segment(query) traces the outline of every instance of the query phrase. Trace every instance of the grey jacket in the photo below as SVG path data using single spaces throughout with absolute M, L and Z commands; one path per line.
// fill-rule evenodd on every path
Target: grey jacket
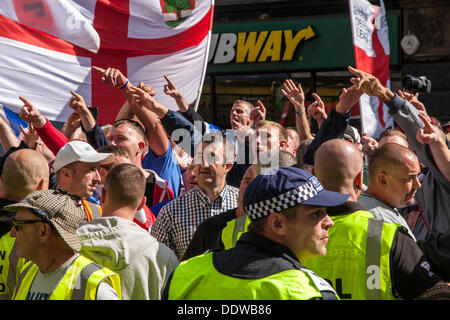
M 381 201 L 374 196 L 362 193 L 358 199 L 358 203 L 373 214 L 377 220 L 380 220 L 386 222 L 399 224 L 405 227 L 411 237 L 415 240 L 416 239 L 413 233 L 410 229 L 406 221 L 396 208 L 392 208 L 387 204 Z
M 119 274 L 121 282 L 123 300 L 161 300 L 161 292 L 171 274 L 178 265 L 178 260 L 173 252 L 166 246 L 160 243 L 146 231 L 132 221 L 117 217 L 102 217 L 90 221 L 77 230 L 82 244 L 81 254 L 101 265 L 106 267 Z
M 424 124 L 418 116 L 418 110 L 407 101 L 402 99 L 396 94 L 394 99 L 386 104 L 389 108 L 389 113 L 392 115 L 394 120 L 405 133 L 411 148 L 415 151 L 419 159 L 428 169 L 424 177 L 421 188 L 417 190 L 416 199 L 418 205 L 422 212 L 424 218 L 433 233 L 439 233 L 447 231 L 450 227 L 450 184 L 439 170 L 434 160 L 430 149 L 428 145 L 420 144 L 416 138 L 416 131 Z M 423 240 L 428 236 L 428 231 L 422 220 L 423 219 L 419 219 L 414 229 L 414 234 L 417 240 Z

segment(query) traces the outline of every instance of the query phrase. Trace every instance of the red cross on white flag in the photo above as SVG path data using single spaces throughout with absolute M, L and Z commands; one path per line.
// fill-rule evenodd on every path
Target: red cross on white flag
M 389 69 L 390 50 L 389 43 L 388 28 L 383 0 L 380 0 L 380 7 L 376 6 L 365 0 L 349 0 L 350 11 L 356 68 L 377 77 L 383 86 L 390 88 Z M 393 120 L 388 114 L 388 109 L 381 99 L 364 94 L 359 100 L 362 131 L 372 137 L 378 138 L 379 134 L 388 127 L 393 125 Z
M 88 104 L 99 108 L 98 120 L 100 124 L 112 123 L 125 100 L 120 91 L 107 86 L 101 82 L 101 75 L 92 71 L 91 66 L 118 68 L 134 85 L 141 81 L 153 87 L 156 92 L 155 98 L 169 109 L 178 110 L 174 99 L 164 94 L 165 74 L 174 82 L 189 104 L 198 103 L 206 70 L 209 42 L 211 35 L 214 0 L 2 0 L 0 4 L 0 86 L 0 104 L 6 105 L 14 111 L 19 112 L 23 104 L 17 97 L 24 96 L 29 100 L 50 120 L 65 121 L 72 111 L 68 105 L 74 91 L 82 95 Z

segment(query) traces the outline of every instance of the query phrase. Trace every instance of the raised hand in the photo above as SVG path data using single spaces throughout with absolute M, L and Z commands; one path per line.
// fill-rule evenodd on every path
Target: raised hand
M 422 120 L 424 124 L 424 128 L 419 128 L 416 133 L 416 138 L 419 143 L 424 144 L 429 144 L 437 142 L 441 139 L 443 140 L 442 138 L 442 134 L 440 131 L 440 129 L 435 126 L 431 124 L 427 117 L 421 113 L 419 113 L 419 116 Z
M 253 125 L 260 121 L 265 119 L 266 115 L 266 109 L 263 103 L 259 100 L 257 100 L 257 107 L 253 109 L 250 113 L 250 118 L 253 124 Z
M 303 92 L 301 84 L 295 85 L 295 84 L 291 79 L 287 79 L 283 84 L 282 92 L 285 97 L 294 105 L 296 111 L 300 112 L 300 111 L 304 110 L 304 103 L 305 99 L 304 92 Z
M 181 95 L 180 91 L 179 91 L 170 79 L 165 75 L 163 75 L 168 84 L 164 85 L 164 93 L 172 97 L 173 98 L 179 98 Z
M 165 75 L 164 76 L 164 77 L 167 82 L 167 83 L 164 87 L 164 93 L 174 98 L 181 112 L 187 112 L 189 108 L 189 105 L 185 100 L 181 93 L 176 87 L 170 79 Z
M 28 130 L 25 130 L 20 124 L 20 128 L 23 134 L 23 139 L 26 145 L 31 149 L 36 150 L 38 146 L 40 139 L 40 138 L 36 132 L 36 131 L 31 123 L 30 123 L 28 127 Z
M 40 128 L 44 126 L 47 122 L 46 118 L 42 115 L 36 107 L 24 97 L 20 96 L 19 98 L 24 104 L 19 114 L 19 116 L 21 119 L 30 123 L 36 128 Z
M 89 111 L 87 106 L 82 96 L 77 93 L 73 91 L 70 91 L 73 97 L 71 99 L 69 103 L 69 105 L 74 111 L 75 112 L 80 115 L 81 114 L 86 112 Z
M 137 87 L 143 90 L 151 96 L 154 97 L 156 93 L 151 86 L 145 84 L 141 81 L 140 81 Z
M 102 78 L 101 78 L 104 83 L 112 87 L 121 88 L 125 88 L 129 85 L 128 84 L 124 87 L 128 80 L 127 79 L 120 71 L 120 70 L 114 68 L 108 67 L 106 70 L 102 68 L 94 66 L 92 66 L 92 69 L 102 74 Z
M 361 140 L 363 147 L 363 153 L 369 155 L 370 155 L 378 148 L 378 144 L 377 140 L 374 139 L 367 135 L 367 133 L 363 133 L 361 139 Z
M 350 79 L 352 84 L 356 85 L 356 90 L 366 94 L 370 96 L 376 96 L 380 98 L 384 101 L 388 101 L 394 98 L 394 93 L 387 88 L 382 85 L 378 79 L 374 76 L 352 67 L 348 65 L 348 70 L 356 77 Z
M 308 107 L 308 114 L 319 123 L 319 125 L 325 120 L 326 120 L 328 116 L 325 109 L 325 106 L 319 95 L 315 94 L 317 93 L 312 93 L 312 95 L 315 100 L 315 102 L 311 103 Z
M 253 137 L 256 131 L 249 126 L 245 125 L 234 119 L 231 119 L 230 121 L 233 128 L 237 128 L 233 130 L 236 137 L 239 142 L 244 143 L 249 137 L 249 139 Z
M 339 101 L 335 108 L 338 113 L 343 114 L 347 113 L 359 99 L 363 93 L 362 91 L 357 89 L 357 85 L 354 85 L 348 88 L 344 88 L 340 96 L 339 97 Z
M 127 95 L 130 106 L 133 111 L 136 115 L 135 108 L 148 108 L 149 110 L 154 112 L 154 106 L 156 101 L 155 101 L 150 93 L 143 89 L 138 87 L 132 86 L 130 86 L 128 95 Z

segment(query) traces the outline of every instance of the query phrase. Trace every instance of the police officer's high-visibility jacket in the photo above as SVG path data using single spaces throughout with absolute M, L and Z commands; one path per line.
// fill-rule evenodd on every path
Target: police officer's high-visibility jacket
M 80 255 L 73 262 L 50 296 L 48 300 L 95 300 L 98 288 L 102 281 L 106 281 L 117 293 L 121 301 L 121 293 L 120 276 L 110 270 L 95 263 L 85 257 Z M 25 300 L 34 279 L 39 269 L 38 266 L 30 261 L 22 270 L 13 296 L 13 300 Z
M 243 234 L 233 249 L 206 253 L 183 262 L 177 267 L 167 285 L 162 297 L 172 300 L 182 299 L 195 300 L 280 300 L 296 299 L 300 300 L 319 299 L 338 299 L 336 293 L 328 283 L 309 270 L 303 267 L 290 250 L 286 247 L 251 231 Z
M 374 300 L 396 299 L 391 278 L 390 254 L 395 235 L 402 226 L 392 223 L 386 223 L 375 219 L 372 213 L 363 210 L 359 210 L 355 212 L 331 217 L 334 224 L 329 230 L 329 240 L 327 246 L 327 252 L 325 256 L 301 260 L 304 265 L 325 279 L 331 282 L 341 299 Z

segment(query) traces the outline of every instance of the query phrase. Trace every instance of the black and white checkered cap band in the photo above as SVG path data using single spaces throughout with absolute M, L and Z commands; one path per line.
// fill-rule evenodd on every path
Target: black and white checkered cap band
M 306 182 L 306 183 L 296 188 L 272 198 L 255 203 L 245 207 L 244 209 L 251 220 L 256 220 L 268 216 L 272 212 L 281 212 L 298 205 L 314 197 L 318 194 L 318 190 L 315 188 L 314 184 L 310 182 Z

